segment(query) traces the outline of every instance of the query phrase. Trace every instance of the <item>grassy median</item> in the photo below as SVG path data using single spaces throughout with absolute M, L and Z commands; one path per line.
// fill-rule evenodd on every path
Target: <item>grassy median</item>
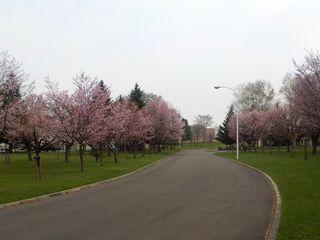
M 320 239 L 320 152 L 318 156 L 312 156 L 310 153 L 308 160 L 304 160 L 303 154 L 303 150 L 295 150 L 294 154 L 288 153 L 284 150 L 279 151 L 274 149 L 272 150 L 266 150 L 255 153 L 252 152 L 240 153 L 240 161 L 257 168 L 263 171 L 272 177 L 277 184 L 281 193 L 282 201 L 282 215 L 279 232 L 278 239 L 282 240 L 287 239 L 293 240 L 296 239 L 304 239 L 313 240 Z M 224 153 L 219 153 L 217 155 L 232 159 L 236 158 L 234 152 L 228 152 Z
M 41 180 L 35 178 L 34 171 L 34 161 L 28 161 L 26 153 L 17 153 L 11 154 L 11 159 L 10 163 L 5 163 L 3 159 L 0 160 L 0 204 L 19 200 L 64 190 L 111 178 L 122 175 L 135 170 L 176 152 L 173 150 L 164 150 L 158 154 L 147 154 L 143 158 L 140 153 L 135 160 L 131 154 L 127 155 L 121 152 L 117 163 L 113 163 L 113 156 L 104 156 L 104 166 L 100 166 L 100 163 L 96 161 L 94 157 L 87 154 L 85 156 L 85 170 L 81 173 L 80 166 L 79 154 L 72 151 L 69 162 L 64 162 L 64 152 L 49 152 L 41 154 L 42 168 L 42 172 L 43 176 Z M 1 157 L 4 158 L 3 154 Z

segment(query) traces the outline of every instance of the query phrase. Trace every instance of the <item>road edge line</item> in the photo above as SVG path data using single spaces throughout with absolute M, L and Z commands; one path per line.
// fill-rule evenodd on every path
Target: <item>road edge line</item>
M 272 208 L 271 219 L 268 225 L 268 227 L 265 233 L 265 240 L 276 240 L 277 238 L 281 217 L 281 203 L 282 205 L 281 195 L 278 187 L 274 180 L 267 174 L 261 170 L 244 163 L 234 159 L 223 158 L 229 160 L 230 160 L 238 164 L 246 167 L 253 170 L 259 174 L 266 180 L 268 184 L 271 188 L 273 193 L 273 204 Z M 217 156 L 220 157 L 222 156 Z
M 171 156 L 172 156 L 176 153 L 170 154 L 149 164 L 135 170 L 122 175 L 117 176 L 112 178 L 103 180 L 85 185 L 60 191 L 48 194 L 38 196 L 17 201 L 1 204 L 0 205 L 0 210 L 5 208 L 12 207 L 29 203 L 37 202 L 42 200 L 51 198 L 71 193 L 80 191 L 86 189 L 101 185 L 102 184 L 114 181 L 128 176 L 133 175 L 145 169 L 157 164 Z

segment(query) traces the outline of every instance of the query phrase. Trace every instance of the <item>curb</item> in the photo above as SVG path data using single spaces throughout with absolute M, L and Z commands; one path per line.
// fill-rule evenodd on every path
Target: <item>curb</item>
M 131 172 L 115 177 L 108 179 L 89 184 L 82 186 L 69 189 L 44 195 L 39 196 L 18 201 L 6 203 L 0 205 L 0 209 L 21 205 L 28 203 L 37 202 L 42 200 L 51 198 L 63 195 L 74 192 L 77 192 L 86 189 L 94 187 L 99 185 L 117 180 L 137 173 L 145 169 L 157 164 L 162 161 L 173 155 L 169 155 L 167 156 L 162 158 L 151 163 Z
M 269 221 L 267 231 L 266 229 L 264 240 L 276 240 L 280 223 L 281 215 L 281 202 L 282 204 L 280 192 L 277 185 L 276 184 L 272 178 L 267 174 L 260 170 L 256 168 L 239 161 L 232 159 L 226 159 L 232 161 L 240 165 L 242 165 L 248 168 L 253 170 L 262 176 L 267 182 L 272 189 L 273 195 L 273 204 L 270 223 Z

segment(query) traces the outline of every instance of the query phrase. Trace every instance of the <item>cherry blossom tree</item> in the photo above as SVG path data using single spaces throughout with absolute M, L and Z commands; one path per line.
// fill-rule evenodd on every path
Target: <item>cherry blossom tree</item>
M 300 119 L 298 115 L 290 106 L 286 105 L 269 110 L 265 115 L 265 122 L 266 124 L 270 124 L 270 130 L 271 135 L 275 136 L 275 138 L 284 139 L 287 144 L 288 150 L 289 152 L 290 150 L 290 145 L 292 145 L 296 140 L 298 136 L 301 132 L 300 125 Z
M 81 72 L 75 76 L 74 81 L 76 88 L 74 92 L 70 95 L 65 92 L 56 92 L 54 87 L 49 88 L 49 98 L 51 98 L 51 103 L 50 105 L 56 119 L 57 125 L 57 130 L 56 132 L 57 136 L 70 146 L 73 142 L 79 144 L 80 166 L 80 170 L 84 171 L 84 151 L 88 143 L 92 142 L 95 137 L 94 125 L 96 126 L 97 120 L 103 112 L 102 110 L 108 102 L 110 98 L 110 94 L 109 89 L 103 88 L 96 78 L 91 77 L 83 72 Z
M 15 104 L 13 111 L 10 112 L 10 121 L 8 121 L 8 135 L 11 139 L 15 139 L 17 142 L 24 143 L 28 143 L 36 155 L 35 160 L 35 164 L 36 174 L 40 179 L 42 175 L 41 168 L 41 163 L 40 152 L 47 149 L 49 147 L 54 143 L 55 139 L 53 132 L 53 130 L 55 127 L 54 121 L 54 117 L 50 113 L 48 109 L 47 103 L 42 95 L 31 94 L 23 100 Z
M 320 134 L 320 55 L 318 52 L 310 51 L 305 55 L 304 63 L 298 64 L 294 62 L 296 68 L 294 76 L 286 80 L 283 87 L 284 93 L 288 101 L 291 106 L 297 113 L 301 118 L 301 124 L 312 141 L 313 149 L 313 154 L 316 154 L 317 150 L 317 145 Z
M 91 131 L 91 135 L 89 140 L 88 142 L 94 151 L 96 156 L 96 161 L 100 160 L 100 166 L 104 165 L 103 164 L 103 151 L 105 147 L 109 148 L 110 146 L 107 144 L 112 141 L 112 136 L 111 131 L 113 126 L 113 122 L 112 109 L 111 103 L 108 101 L 103 104 L 96 110 L 95 115 L 95 119 L 90 126 Z
M 121 145 L 121 144 L 125 144 L 128 136 L 128 131 L 127 133 L 129 123 L 130 109 L 127 102 L 125 101 L 116 101 L 111 105 L 111 109 L 109 117 L 105 118 L 107 119 L 105 120 L 109 122 L 103 126 L 107 126 L 105 136 L 107 137 L 107 141 L 106 142 L 109 149 L 113 154 L 114 156 L 114 162 L 117 163 L 118 159 L 119 149 Z
M 24 96 L 32 91 L 33 84 L 27 84 L 28 75 L 22 70 L 21 65 L 16 59 L 10 56 L 5 50 L 4 52 L 0 52 L 0 141 L 10 145 L 12 144 L 6 135 L 7 129 L 8 115 L 17 101 L 18 101 Z M 9 155 L 6 150 L 6 162 L 10 161 L 9 160 Z
M 71 120 L 72 116 L 73 106 L 71 102 L 71 98 L 66 91 L 61 91 L 53 85 L 49 85 L 49 91 L 47 94 L 48 104 L 55 118 L 55 135 L 59 143 L 63 144 L 65 151 L 65 161 L 68 162 L 69 160 L 70 148 L 74 145 L 76 133 L 76 129 L 70 124 L 72 124 Z
M 166 138 L 166 142 L 171 146 L 173 146 L 177 145 L 182 138 L 183 134 L 184 123 L 182 122 L 180 114 L 173 108 L 170 108 L 170 113 L 168 117 L 167 134 Z
M 153 137 L 148 141 L 156 148 L 158 152 L 161 151 L 161 146 L 166 145 L 174 145 L 178 144 L 179 140 L 183 135 L 183 124 L 181 120 L 181 117 L 176 110 L 171 107 L 160 97 L 156 97 L 148 102 L 145 108 L 146 115 L 150 117 L 153 125 L 154 133 Z
M 86 144 L 92 140 L 94 132 L 93 129 L 97 119 L 101 113 L 100 109 L 103 109 L 109 100 L 109 90 L 104 89 L 98 84 L 97 79 L 93 79 L 88 75 L 83 72 L 75 76 L 74 82 L 76 86 L 76 90 L 71 96 L 71 103 L 73 107 L 69 118 L 70 124 L 74 129 L 74 138 L 79 145 L 80 149 L 80 163 L 81 171 L 85 170 L 84 169 L 84 152 Z
M 131 146 L 133 151 L 134 157 L 135 159 L 136 157 L 136 150 L 137 146 L 142 145 L 143 151 L 143 157 L 145 153 L 145 143 L 149 140 L 150 140 L 153 135 L 153 127 L 152 122 L 149 116 L 145 114 L 145 110 L 140 110 L 134 105 L 129 103 L 128 106 L 128 113 L 129 111 L 128 122 L 126 132 L 126 140 Z
M 239 115 L 239 135 L 240 141 L 246 142 L 248 145 L 250 150 L 252 148 L 250 147 L 255 147 L 259 139 L 262 135 L 264 130 L 264 125 L 262 120 L 261 119 L 261 115 L 259 112 L 255 111 L 249 111 L 251 112 L 246 112 Z M 232 139 L 236 139 L 236 118 L 237 117 L 233 116 L 230 121 L 228 125 L 229 131 L 229 135 Z

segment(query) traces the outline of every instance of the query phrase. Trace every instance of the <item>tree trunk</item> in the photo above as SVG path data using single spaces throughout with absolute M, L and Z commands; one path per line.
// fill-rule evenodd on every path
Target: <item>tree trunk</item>
M 269 151 L 271 155 L 272 153 L 272 145 L 270 143 L 268 147 L 269 147 Z
M 84 171 L 84 145 L 82 144 L 80 144 L 80 152 L 79 150 L 80 156 L 80 170 L 83 171 Z
M 108 147 L 107 149 L 109 153 L 110 151 L 110 155 L 112 152 L 114 159 L 114 163 L 117 163 L 118 161 L 118 156 L 116 144 L 113 148 L 113 144 L 112 146 L 109 142 L 107 145 Z
M 101 147 L 99 150 L 100 166 L 103 166 L 103 150 Z
M 11 155 L 9 154 L 13 152 L 12 149 L 13 149 L 13 145 L 11 144 L 9 144 L 9 148 L 7 149 L 5 149 L 5 161 L 6 163 L 10 163 L 10 159 Z
M 5 162 L 6 164 L 10 163 L 10 154 L 6 149 L 5 151 Z
M 65 162 L 69 162 L 69 157 L 70 147 L 66 145 L 65 148 L 64 156 Z
M 114 158 L 114 163 L 117 163 L 118 162 L 118 158 L 117 153 L 116 151 L 113 152 Z
M 294 145 L 291 145 L 291 154 L 290 154 L 293 158 L 294 156 Z
M 316 155 L 317 153 L 317 146 L 318 136 L 314 136 L 313 138 L 312 136 L 312 155 Z
M 316 144 L 313 144 L 312 149 L 312 155 L 316 155 L 317 153 L 317 148 Z
M 143 143 L 142 146 L 142 157 L 146 156 L 145 155 L 145 143 Z
M 27 149 L 27 151 L 28 161 L 32 161 L 32 151 L 29 149 Z
M 40 156 L 39 151 L 36 151 L 35 154 L 36 154 L 35 159 L 35 163 L 36 171 L 35 169 L 36 174 L 36 178 L 37 176 L 40 180 L 42 178 L 41 165 L 41 160 Z
M 133 154 L 135 160 L 136 158 L 136 147 L 134 143 L 133 145 Z
M 307 150 L 307 145 L 305 142 L 304 147 L 304 160 L 307 160 L 308 159 Z
M 124 148 L 127 161 L 129 157 L 128 156 L 128 148 L 126 143 L 124 146 Z
M 5 150 L 4 151 L 5 155 L 4 153 L 5 158 L 5 162 L 7 165 L 10 161 L 9 149 L 7 149 L 7 145 L 5 142 L 4 146 L 5 144 Z

